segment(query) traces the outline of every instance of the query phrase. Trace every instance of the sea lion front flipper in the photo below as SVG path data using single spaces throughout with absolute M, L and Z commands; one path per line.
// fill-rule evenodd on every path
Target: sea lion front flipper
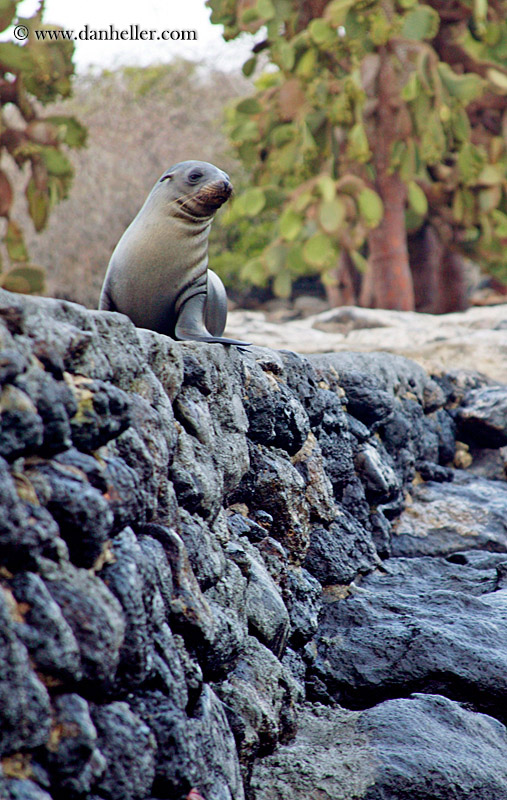
M 227 297 L 225 288 L 219 276 L 213 270 L 207 269 L 207 289 L 205 307 L 205 326 L 207 330 L 211 335 L 220 337 L 225 329 L 227 316 Z
M 206 309 L 206 296 L 203 292 L 192 296 L 186 301 L 181 308 L 175 327 L 175 338 L 178 340 L 190 340 L 241 346 L 246 347 L 249 343 L 213 335 L 208 331 L 203 322 Z

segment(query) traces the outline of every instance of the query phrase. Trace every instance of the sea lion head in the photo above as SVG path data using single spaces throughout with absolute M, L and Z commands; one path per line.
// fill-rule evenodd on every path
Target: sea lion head
M 192 216 L 199 217 L 210 217 L 225 203 L 232 193 L 233 189 L 232 184 L 227 174 L 210 163 L 199 161 L 184 161 L 176 164 L 169 168 L 160 178 L 159 184 L 165 184 L 164 190 L 167 195 L 167 199 L 172 203 L 177 203 L 180 208 Z

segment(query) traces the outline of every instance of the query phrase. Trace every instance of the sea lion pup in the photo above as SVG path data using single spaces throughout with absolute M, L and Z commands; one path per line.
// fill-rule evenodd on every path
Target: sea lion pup
M 176 164 L 166 171 L 152 189 L 140 211 L 118 242 L 110 260 L 101 293 L 99 308 L 127 314 L 136 326 L 150 329 L 179 340 L 193 340 L 245 346 L 249 343 L 221 337 L 227 318 L 227 297 L 222 281 L 208 266 L 208 239 L 210 227 L 215 213 L 232 194 L 232 185 L 227 174 L 210 163 L 198 161 L 185 161 Z

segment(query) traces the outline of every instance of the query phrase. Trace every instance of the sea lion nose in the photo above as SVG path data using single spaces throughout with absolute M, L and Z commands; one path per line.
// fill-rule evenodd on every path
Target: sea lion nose
M 232 184 L 229 180 L 224 180 L 222 183 L 224 193 L 228 196 L 231 194 L 233 189 Z

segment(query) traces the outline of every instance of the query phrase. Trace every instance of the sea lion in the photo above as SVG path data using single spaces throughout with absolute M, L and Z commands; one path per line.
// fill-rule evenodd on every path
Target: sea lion
M 101 293 L 99 308 L 124 313 L 139 327 L 147 328 L 180 340 L 194 340 L 244 346 L 248 343 L 222 337 L 227 318 L 227 298 L 224 286 L 218 275 L 208 268 L 208 235 L 215 212 L 232 194 L 232 185 L 227 174 L 210 163 L 198 161 L 183 161 L 169 168 L 156 183 L 138 214 L 124 233 L 111 256 Z

